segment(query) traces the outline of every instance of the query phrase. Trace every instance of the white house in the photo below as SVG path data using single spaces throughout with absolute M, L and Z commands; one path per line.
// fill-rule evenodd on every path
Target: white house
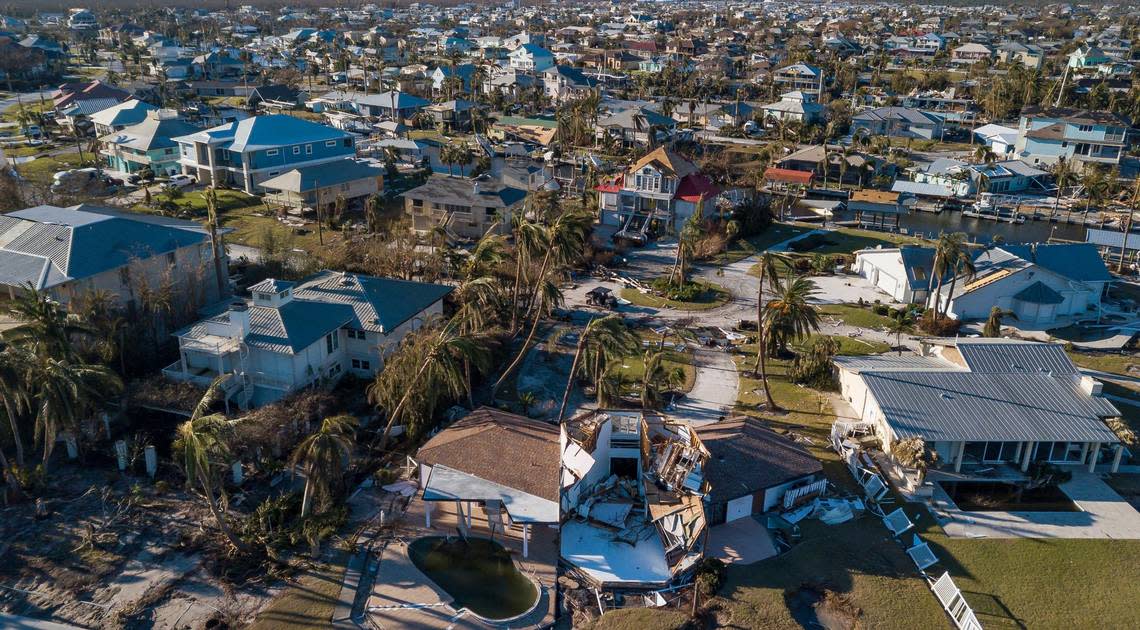
M 974 474 L 982 476 L 1004 465 L 1013 473 L 1026 471 L 1034 461 L 1087 466 L 1108 465 L 1111 472 L 1116 472 L 1125 450 L 1105 420 L 1121 416 L 1119 411 L 1100 394 L 1101 384 L 1091 377 L 1081 375 L 1059 344 L 986 338 L 924 339 L 921 355 L 852 357 L 836 357 L 841 395 L 878 438 L 888 454 L 900 439 L 920 438 L 938 457 L 939 465 L 964 479 Z
M 442 299 L 453 289 L 447 286 L 344 273 L 325 270 L 297 283 L 267 279 L 250 287 L 251 298 L 230 303 L 223 311 L 174 334 L 179 340 L 180 359 L 162 371 L 169 379 L 207 385 L 220 375 L 225 377 L 222 386 L 226 401 L 235 400 L 240 406 L 259 405 L 278 400 L 288 393 L 312 385 L 337 382 L 348 371 L 366 379 L 382 369 L 384 360 L 408 333 L 420 327 L 428 319 L 442 314 Z
M 1035 244 L 1025 245 L 1004 245 L 983 250 L 974 260 L 975 274 L 972 278 L 958 277 L 952 299 L 949 294 L 949 282 L 942 282 L 942 288 L 929 297 L 932 305 L 936 299 L 950 317 L 965 320 L 986 319 L 994 306 L 1013 312 L 1019 325 L 1031 328 L 1050 328 L 1073 319 L 1095 316 L 1106 288 L 1112 279 L 1095 246 L 1088 243 L 1062 244 Z
M 934 249 L 928 247 L 904 246 L 899 248 L 866 249 L 855 252 L 856 257 L 852 268 L 856 273 L 865 278 L 874 286 L 888 295 L 895 302 L 904 304 L 917 303 L 924 303 L 927 299 L 934 256 Z
M 614 180 L 598 186 L 601 222 L 606 225 L 619 226 L 628 238 L 643 238 L 655 223 L 660 228 L 678 229 L 693 214 L 699 210 L 708 216 L 715 211 L 720 189 L 690 161 L 665 147 L 659 147 L 640 159 Z
M 509 57 L 509 67 L 514 70 L 535 73 L 541 73 L 554 65 L 554 56 L 552 52 L 537 45 L 528 43 L 522 45 L 510 52 Z

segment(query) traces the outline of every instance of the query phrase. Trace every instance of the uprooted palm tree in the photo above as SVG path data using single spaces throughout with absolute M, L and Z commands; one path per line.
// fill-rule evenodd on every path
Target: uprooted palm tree
M 232 458 L 229 445 L 230 425 L 224 415 L 207 413 L 220 388 L 223 376 L 219 376 L 212 382 L 195 408 L 190 418 L 177 427 L 174 450 L 182 466 L 188 486 L 196 484 L 206 500 L 210 512 L 218 528 L 233 547 L 243 552 L 248 546 L 239 539 L 229 525 L 216 493 L 221 484 L 221 474 Z
M 757 353 L 753 372 L 760 376 L 765 393 L 766 403 L 769 409 L 774 409 L 778 408 L 771 396 L 767 375 L 767 356 L 766 327 L 764 323 L 764 315 L 765 303 L 763 296 L 766 283 L 771 292 L 780 293 L 780 284 L 778 270 L 778 265 L 782 264 L 791 269 L 791 259 L 788 255 L 778 252 L 766 251 L 760 256 L 757 266 L 759 270 L 759 280 L 757 298 L 757 322 L 758 342 Z
M 295 468 L 299 466 L 304 470 L 306 481 L 302 502 L 301 517 L 308 516 L 314 499 L 322 509 L 329 503 L 335 490 L 342 485 L 345 472 L 352 453 L 354 433 L 359 424 L 353 416 L 341 415 L 324 419 L 319 429 L 304 439 L 291 454 L 289 461 L 291 467 Z
M 490 363 L 489 338 L 483 333 L 461 333 L 455 321 L 440 324 L 434 322 L 412 334 L 389 359 L 385 368 L 377 374 L 376 379 L 367 389 L 370 402 L 388 411 L 388 419 L 378 445 L 380 452 L 386 448 L 392 428 L 401 420 L 410 419 L 421 423 L 430 418 L 436 403 L 444 396 L 458 398 L 465 393 L 467 385 L 463 365 L 469 365 L 476 369 L 486 370 Z

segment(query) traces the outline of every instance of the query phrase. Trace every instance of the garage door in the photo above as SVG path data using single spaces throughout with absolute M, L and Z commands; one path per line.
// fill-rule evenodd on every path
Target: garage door
M 877 279 L 877 287 L 893 297 L 898 286 L 898 280 L 891 275 L 880 270 Z
M 752 512 L 753 497 L 749 495 L 729 501 L 727 507 L 726 522 L 730 522 L 742 518 L 750 516 Z

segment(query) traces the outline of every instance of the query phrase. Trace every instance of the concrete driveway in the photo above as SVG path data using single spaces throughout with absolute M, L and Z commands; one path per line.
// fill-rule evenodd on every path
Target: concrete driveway
M 778 555 L 769 531 L 753 516 L 735 520 L 731 522 L 715 526 L 710 529 L 708 555 L 718 558 L 727 563 L 750 564 Z
M 935 484 L 933 507 L 947 536 L 969 538 L 1053 538 L 1076 539 L 1140 539 L 1140 513 L 1095 474 L 1073 468 L 1073 480 L 1059 486 L 1082 511 L 1074 512 L 966 512 L 958 509 L 938 484 Z
M 672 412 L 684 418 L 693 426 L 700 426 L 720 421 L 728 416 L 737 399 L 739 381 L 736 367 L 731 355 L 724 351 L 706 348 L 699 348 L 694 351 L 694 358 L 697 370 L 695 383 L 693 388 Z

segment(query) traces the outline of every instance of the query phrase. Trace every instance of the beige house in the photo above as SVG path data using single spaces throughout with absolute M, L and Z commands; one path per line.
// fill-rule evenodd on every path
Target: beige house
M 404 193 L 406 214 L 411 217 L 413 230 L 424 235 L 441 226 L 453 237 L 476 239 L 482 237 L 493 224 L 498 223 L 496 231 L 501 234 L 507 234 L 510 230 L 510 216 L 521 210 L 527 194 L 526 190 L 512 186 L 502 181 L 488 178 L 468 178 L 434 174 L 425 184 Z
M 384 192 L 384 169 L 369 162 L 352 159 L 348 159 L 314 166 L 293 169 L 261 183 L 261 187 L 268 191 L 264 198 L 268 203 L 297 209 L 335 204 L 337 198 L 342 197 L 348 202 Z

